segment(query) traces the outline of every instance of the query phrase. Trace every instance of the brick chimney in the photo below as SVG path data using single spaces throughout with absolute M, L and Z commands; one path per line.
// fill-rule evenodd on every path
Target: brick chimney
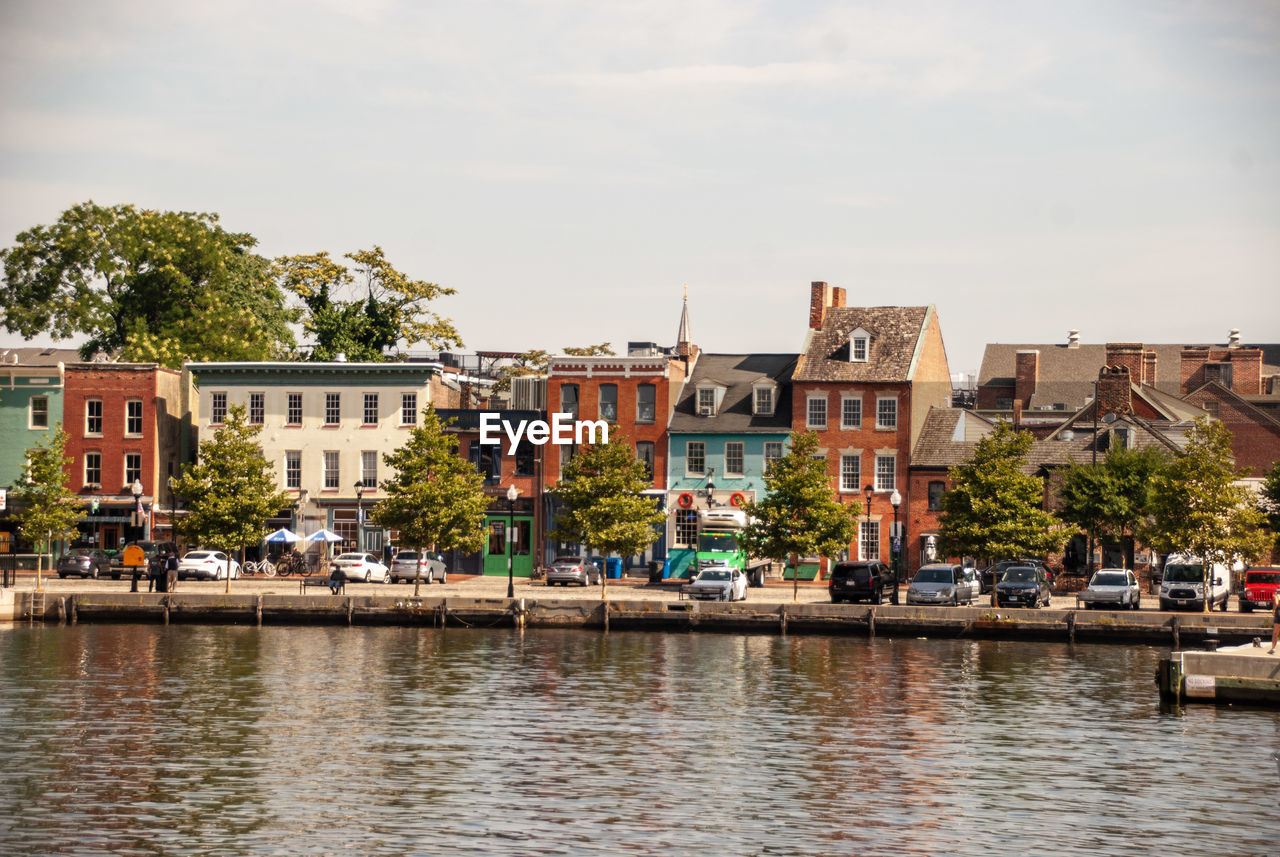
M 1151 386 L 1155 386 L 1157 382 L 1157 355 L 1155 351 L 1147 350 L 1143 354 L 1142 384 Z
M 833 297 L 832 288 L 827 282 L 815 281 L 811 283 L 810 312 L 809 325 L 811 329 L 818 330 L 822 328 L 825 318 L 826 310 L 832 306 Z
M 846 290 L 842 287 L 832 287 L 832 301 L 831 306 L 834 308 L 842 308 L 846 306 Z
M 1141 379 L 1143 375 L 1144 348 L 1141 343 L 1106 343 L 1105 348 L 1106 354 L 1105 365 L 1110 367 L 1123 366 L 1127 368 L 1131 379 Z
M 1019 350 L 1015 356 L 1015 381 L 1014 400 L 1024 408 L 1029 407 L 1031 399 L 1037 388 L 1038 382 L 1038 372 L 1039 350 Z
M 1023 409 L 1023 404 L 1021 400 L 1015 398 L 1012 404 L 1012 425 L 1016 428 L 1021 427 L 1022 423 Z
M 1131 375 L 1128 367 L 1124 365 L 1103 366 L 1099 373 L 1097 401 L 1097 413 L 1099 417 L 1110 413 L 1121 414 L 1133 413 L 1131 394 Z

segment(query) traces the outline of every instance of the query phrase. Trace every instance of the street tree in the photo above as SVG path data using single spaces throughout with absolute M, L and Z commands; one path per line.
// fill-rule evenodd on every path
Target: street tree
M 763 499 L 746 503 L 741 507 L 748 517 L 748 524 L 738 535 L 739 546 L 750 556 L 765 558 L 784 564 L 790 559 L 813 555 L 832 556 L 851 545 L 856 532 L 856 521 L 862 506 L 856 502 L 846 505 L 833 500 L 826 459 L 817 456 L 818 436 L 811 432 L 792 432 L 788 452 L 770 464 L 764 476 L 766 490 Z M 793 601 L 798 599 L 798 561 L 793 576 Z
M 1107 537 L 1123 542 L 1146 516 L 1150 501 L 1150 490 L 1154 476 L 1168 464 L 1169 457 L 1157 447 L 1130 450 L 1122 446 L 1115 446 L 1108 451 L 1103 461 L 1089 464 L 1074 464 L 1066 468 L 1059 493 L 1058 517 L 1085 530 L 1090 535 L 1090 558 L 1094 536 Z
M 81 355 L 87 359 L 99 352 L 118 354 L 129 360 L 155 360 L 176 369 L 185 360 L 265 359 L 282 355 L 294 346 L 289 324 L 295 317 L 272 278 L 269 261 L 251 252 L 257 240 L 249 234 L 224 231 L 216 214 L 146 210 L 130 205 L 103 207 L 88 201 L 66 210 L 54 225 L 37 225 L 17 235 L 15 245 L 0 252 L 5 277 L 0 292 L 4 328 L 30 338 L 40 335 L 87 336 Z
M 265 458 L 258 438 L 263 427 L 248 423 L 244 406 L 237 404 L 229 407 L 223 426 L 199 446 L 198 461 L 170 483 L 174 495 L 182 499 L 186 514 L 176 518 L 174 526 L 187 542 L 238 553 L 242 561 L 245 547 L 259 543 L 263 537 L 267 520 L 290 503 L 290 495 L 277 489 L 273 464 Z M 226 590 L 230 592 L 230 562 L 228 558 Z
M 386 351 L 403 341 L 410 345 L 421 343 L 432 350 L 462 346 L 462 340 L 452 321 L 437 314 L 430 306 L 438 298 L 455 294 L 457 290 L 422 280 L 413 280 L 390 264 L 380 246 L 345 254 L 351 265 L 331 259 L 327 252 L 277 258 L 276 272 L 282 288 L 297 295 L 306 307 L 303 327 L 314 343 L 312 359 L 332 360 L 342 353 L 350 360 L 376 362 L 384 360 Z
M 587 551 L 594 548 L 607 555 L 629 556 L 641 553 L 654 542 L 657 530 L 665 521 L 665 513 L 644 492 L 653 485 L 644 463 L 638 460 L 630 444 L 612 428 L 607 442 L 580 447 L 571 460 L 562 466 L 561 478 L 551 490 L 562 506 L 550 536 L 557 541 L 580 544 Z M 607 595 L 607 574 L 601 574 L 602 598 Z
M 1264 478 L 1261 490 L 1261 509 L 1267 517 L 1272 534 L 1280 541 L 1280 462 L 1276 462 Z
M 951 488 L 943 495 L 938 538 L 939 550 L 947 557 L 973 556 L 992 560 L 1044 555 L 1061 547 L 1065 539 L 1059 520 L 1043 510 L 1043 486 L 1041 480 L 1023 471 L 1033 437 L 1000 420 L 991 433 L 979 440 L 971 456 L 963 463 L 950 469 Z M 991 598 L 994 607 L 996 594 L 993 586 Z
M 1158 552 L 1188 554 L 1199 558 L 1203 563 L 1205 592 L 1209 590 L 1212 564 L 1219 563 L 1229 566 L 1238 560 L 1253 561 L 1269 552 L 1271 538 L 1264 530 L 1265 516 L 1257 507 L 1256 499 L 1241 480 L 1248 471 L 1235 468 L 1230 431 L 1221 423 L 1201 416 L 1189 432 L 1183 452 L 1153 479 L 1150 519 L 1139 529 L 1144 541 Z M 1205 610 L 1209 611 L 1212 599 L 1205 597 Z
M 467 554 L 483 549 L 485 535 L 485 513 L 490 501 L 483 489 L 483 479 L 473 463 L 458 457 L 458 440 L 444 430 L 453 420 L 443 421 L 429 404 L 423 411 L 418 424 L 402 447 L 382 457 L 394 475 L 381 484 L 387 496 L 371 509 L 371 518 L 384 528 L 399 530 L 400 545 L 412 547 L 420 556 L 427 547 L 434 551 L 456 550 Z M 418 579 L 415 575 L 415 596 L 418 592 Z
M 54 543 L 72 539 L 79 533 L 75 525 L 85 517 L 81 499 L 66 487 L 68 472 L 72 459 L 64 454 L 68 436 L 59 423 L 51 437 L 26 450 L 27 466 L 24 479 L 12 489 L 11 496 L 14 508 L 13 517 L 23 538 L 35 545 L 44 545 L 44 551 L 37 550 L 36 589 L 42 590 L 42 561 L 44 552 L 52 552 Z

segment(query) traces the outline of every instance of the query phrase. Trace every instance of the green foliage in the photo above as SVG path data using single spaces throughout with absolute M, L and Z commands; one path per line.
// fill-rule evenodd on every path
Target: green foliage
M 550 356 L 545 350 L 529 350 L 516 357 L 514 363 L 505 365 L 499 368 L 498 377 L 493 387 L 495 393 L 508 391 L 511 387 L 511 378 L 547 374 Z
M 230 551 L 258 543 L 265 533 L 266 520 L 275 515 L 290 502 L 289 494 L 277 490 L 273 465 L 263 455 L 258 438 L 262 427 L 248 424 L 244 406 L 232 405 L 228 410 L 224 426 L 200 444 L 198 461 L 172 482 L 173 493 L 183 500 L 187 515 L 176 518 L 175 527 L 189 543 Z
M 574 543 L 609 554 L 628 556 L 641 553 L 655 541 L 655 529 L 665 523 L 665 513 L 656 506 L 653 500 L 641 493 L 652 486 L 644 465 L 636 459 L 631 446 L 611 428 L 609 442 L 581 447 L 572 460 L 563 466 L 561 479 L 551 490 L 563 505 L 551 534 L 556 541 Z
M 1264 478 L 1261 490 L 1261 501 L 1262 511 L 1267 515 L 1270 527 L 1273 533 L 1280 537 L 1280 462 L 1276 462 Z
M 108 208 L 87 201 L 66 211 L 53 226 L 36 226 L 19 234 L 13 247 L 0 252 L 6 276 L 0 294 L 5 328 L 29 338 L 46 333 L 62 339 L 82 334 L 90 337 L 81 350 L 87 359 L 97 352 L 122 353 L 127 359 L 154 359 L 176 368 L 185 360 L 267 359 L 288 350 L 294 341 L 288 325 L 294 318 L 270 276 L 269 262 L 250 251 L 257 241 L 249 234 L 227 232 L 219 226 L 217 214 L 151 211 L 124 204 Z
M 67 468 L 73 460 L 65 455 L 65 447 L 68 437 L 59 423 L 53 435 L 44 442 L 27 449 L 28 466 L 25 481 L 14 486 L 10 495 L 14 510 L 12 514 L 24 539 L 34 544 L 73 539 L 77 534 L 76 524 L 85 517 L 82 503 L 75 493 L 66 488 Z
M 1021 471 L 1033 441 L 1031 434 L 1016 430 L 1006 422 L 999 422 L 992 433 L 978 441 L 972 456 L 964 463 L 950 469 L 952 488 L 943 495 L 939 531 L 939 548 L 942 555 L 951 557 L 970 556 L 991 559 L 1043 555 L 1061 548 L 1066 538 L 1056 518 L 1042 510 L 1043 488 L 1040 480 Z
M 432 312 L 429 307 L 434 298 L 456 294 L 456 290 L 422 280 L 411 280 L 387 261 L 382 248 L 376 246 L 344 255 L 355 264 L 353 268 L 333 260 L 324 252 L 276 259 L 276 271 L 282 286 L 300 297 L 307 309 L 304 328 L 314 341 L 313 360 L 332 360 L 340 353 L 355 361 L 377 362 L 385 359 L 384 353 L 402 340 L 409 344 L 422 343 L 435 350 L 464 344 L 451 321 Z M 347 293 L 355 293 L 355 298 L 343 299 Z
M 382 456 L 395 475 L 381 484 L 388 495 L 371 509 L 371 518 L 384 528 L 399 530 L 400 543 L 420 551 L 429 547 L 440 551 L 453 549 L 470 554 L 483 549 L 485 534 L 485 513 L 490 501 L 483 491 L 483 479 L 473 464 L 457 456 L 458 439 L 443 432 L 448 423 L 442 421 L 429 404 L 403 447 Z
M 1249 490 L 1238 480 L 1247 472 L 1234 467 L 1230 431 L 1220 423 L 1202 416 L 1188 434 L 1184 454 L 1175 459 L 1153 479 L 1151 517 L 1139 531 L 1143 541 L 1161 553 L 1176 552 L 1190 554 L 1206 560 L 1206 568 L 1213 562 L 1231 563 L 1237 559 L 1256 560 L 1269 550 L 1270 539 L 1263 529 L 1265 520 Z
M 764 477 L 766 488 L 764 499 L 741 506 L 749 519 L 748 525 L 738 536 L 739 545 L 751 556 L 783 561 L 791 556 L 834 555 L 852 544 L 856 530 L 856 519 L 862 510 L 859 503 L 844 505 L 833 500 L 826 459 L 816 456 L 818 436 L 811 432 L 792 432 L 788 454 L 772 462 Z
M 1075 464 L 1066 469 L 1059 495 L 1059 514 L 1062 519 L 1094 534 L 1120 539 L 1132 533 L 1147 513 L 1154 476 L 1169 464 L 1169 457 L 1156 446 L 1134 451 L 1123 447 L 1113 447 L 1102 462 L 1095 464 Z
M 577 347 L 568 347 L 564 348 L 563 353 L 569 356 L 612 356 L 616 353 L 612 350 L 610 342 L 605 342 L 601 344 Z

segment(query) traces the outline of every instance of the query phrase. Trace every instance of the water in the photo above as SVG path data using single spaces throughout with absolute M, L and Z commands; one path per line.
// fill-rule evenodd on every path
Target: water
M 1262 855 L 1280 853 L 1280 777 L 1269 753 L 1280 747 L 1280 711 L 1202 706 L 1162 712 L 1152 681 L 1158 649 L 962 641 L 554 631 L 107 626 L 15 627 L 0 631 L 0 853 L 7 855 L 167 854 L 171 855 L 632 854 L 726 855 L 865 854 Z

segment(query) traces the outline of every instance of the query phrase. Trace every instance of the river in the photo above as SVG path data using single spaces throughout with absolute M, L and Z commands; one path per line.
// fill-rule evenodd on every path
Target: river
M 278 628 L 126 625 L 16 626 L 0 628 L 0 853 L 8 855 L 617 855 L 1080 855 L 1262 855 L 1280 852 L 1280 776 L 1269 754 L 1280 747 L 1280 711 L 1245 707 L 1161 708 L 1153 681 L 1158 649 L 1012 642 L 795 636 L 382 628 Z

